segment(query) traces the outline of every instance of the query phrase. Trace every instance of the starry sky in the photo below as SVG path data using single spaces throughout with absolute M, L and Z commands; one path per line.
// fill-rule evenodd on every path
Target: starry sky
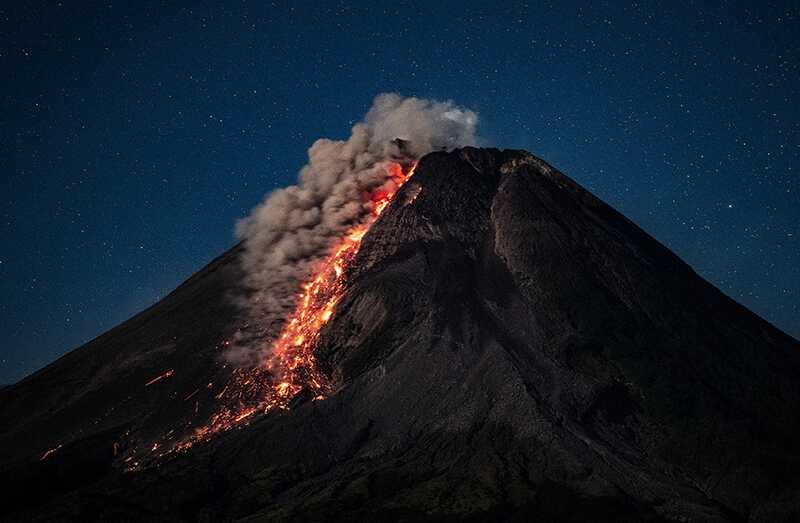
M 233 225 L 271 189 L 293 183 L 310 144 L 318 137 L 344 138 L 381 91 L 454 101 L 477 111 L 486 145 L 527 149 L 551 163 L 641 225 L 723 291 L 792 335 L 800 337 L 800 12 L 799 2 L 457 2 L 307 2 L 273 3 L 243 1 L 223 7 L 205 2 L 131 3 L 7 2 L 0 9 L 0 162 L 0 383 L 14 382 L 152 304 L 233 243 Z

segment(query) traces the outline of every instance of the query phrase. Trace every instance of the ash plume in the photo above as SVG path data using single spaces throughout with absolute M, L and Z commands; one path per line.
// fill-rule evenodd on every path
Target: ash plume
M 394 163 L 409 164 L 431 151 L 476 144 L 477 113 L 448 101 L 444 102 L 386 93 L 377 96 L 363 120 L 354 125 L 347 140 L 318 139 L 308 150 L 308 163 L 300 170 L 298 184 L 271 192 L 248 216 L 237 223 L 236 234 L 245 244 L 241 260 L 245 284 L 251 292 L 244 304 L 248 314 L 251 333 L 262 342 L 257 345 L 239 340 L 236 350 L 227 352 L 229 359 L 240 364 L 257 362 L 271 338 L 276 335 L 284 319 L 294 308 L 296 295 L 313 268 L 345 232 L 367 219 L 373 203 L 364 196 L 380 189 L 394 189 L 389 167 Z

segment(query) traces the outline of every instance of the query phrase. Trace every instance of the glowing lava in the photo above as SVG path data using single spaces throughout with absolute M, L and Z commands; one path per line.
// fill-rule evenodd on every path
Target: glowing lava
M 235 369 L 230 382 L 215 397 L 223 405 L 204 426 L 196 428 L 193 435 L 172 448 L 177 451 L 185 450 L 200 441 L 205 441 L 215 434 L 251 421 L 255 414 L 266 413 L 276 408 L 287 409 L 294 398 L 304 391 L 315 400 L 323 399 L 330 391 L 327 378 L 317 365 L 315 353 L 321 329 L 331 318 L 344 293 L 347 280 L 347 270 L 358 251 L 363 237 L 381 213 L 391 202 L 398 189 L 413 175 L 414 164 L 406 172 L 399 163 L 389 164 L 389 181 L 363 198 L 370 208 L 370 214 L 365 221 L 349 230 L 312 274 L 308 282 L 303 285 L 294 312 L 287 318 L 281 333 L 273 343 L 267 359 L 259 367 Z
M 171 369 L 169 370 L 147 382 L 144 387 L 147 387 L 156 383 L 162 380 L 170 377 L 174 374 L 174 370 Z
M 59 450 L 62 446 L 60 443 L 58 446 L 48 450 L 44 452 L 39 461 L 43 461 L 52 455 Z

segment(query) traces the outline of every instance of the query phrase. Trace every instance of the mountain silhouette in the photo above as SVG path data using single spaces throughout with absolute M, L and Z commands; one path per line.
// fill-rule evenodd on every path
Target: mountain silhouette
M 185 451 L 158 455 L 158 444 L 206 422 L 218 406 L 215 399 L 236 370 L 220 356 L 243 315 L 230 296 L 241 292 L 240 244 L 215 260 L 154 306 L 20 382 L 0 389 L 0 463 L 3 519 L 14 521 L 366 521 L 800 521 L 800 344 L 719 291 L 639 227 L 543 161 L 524 151 L 465 148 L 428 154 L 363 238 L 335 313 L 320 331 L 315 358 L 331 389 L 324 399 L 300 392 L 286 408 L 250 417 L 249 423 L 194 444 Z

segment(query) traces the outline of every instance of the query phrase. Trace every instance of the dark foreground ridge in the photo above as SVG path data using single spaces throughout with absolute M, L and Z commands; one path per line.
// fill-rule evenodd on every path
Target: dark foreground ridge
M 123 474 L 119 457 L 125 449 L 210 408 L 205 390 L 185 399 L 198 385 L 223 379 L 217 349 L 240 313 L 225 298 L 239 284 L 238 247 L 221 256 L 155 306 L 17 384 L 0 390 L 0 456 L 4 520 L 293 521 L 800 521 L 800 344 L 715 289 L 638 227 L 549 165 L 525 152 L 467 148 L 429 154 L 364 239 L 346 296 L 322 332 L 318 356 L 336 391 L 324 401 L 298 400 L 289 411 L 276 412 L 150 469 Z M 143 384 L 170 369 L 175 373 L 146 388 Z M 40 462 L 44 450 L 59 449 Z

